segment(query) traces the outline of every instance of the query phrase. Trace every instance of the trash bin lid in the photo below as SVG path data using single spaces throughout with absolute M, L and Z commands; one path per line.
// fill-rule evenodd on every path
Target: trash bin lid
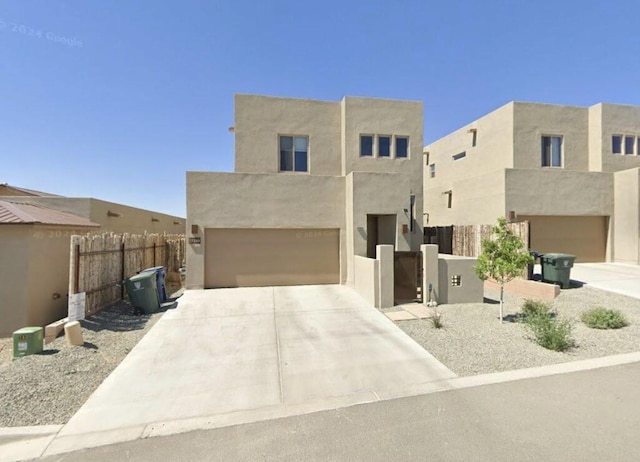
M 575 259 L 576 257 L 575 255 L 560 253 L 545 253 L 540 256 L 543 258 L 551 260 L 553 259 L 557 260 L 562 259 Z
M 138 274 L 133 276 L 128 279 L 131 281 L 140 281 L 149 279 L 154 278 L 155 280 L 155 272 L 149 271 L 144 272 L 144 271 Z

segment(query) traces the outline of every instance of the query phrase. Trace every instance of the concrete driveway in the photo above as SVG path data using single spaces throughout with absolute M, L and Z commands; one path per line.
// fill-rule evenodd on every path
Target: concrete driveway
M 228 289 L 189 291 L 180 299 L 177 308 L 166 313 L 63 428 L 46 451 L 46 455 L 150 436 L 175 433 L 200 428 L 211 428 L 325 410 L 398 396 L 398 392 L 414 385 L 456 377 L 453 373 L 429 354 L 350 288 L 338 285 Z
M 591 287 L 625 295 L 640 299 L 640 266 L 616 263 L 581 263 L 575 264 L 571 271 L 571 280 L 583 283 Z

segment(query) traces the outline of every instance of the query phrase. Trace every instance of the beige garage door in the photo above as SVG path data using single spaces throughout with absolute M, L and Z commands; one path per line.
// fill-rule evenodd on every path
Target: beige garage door
M 216 229 L 210 228 L 205 230 L 205 288 L 283 285 L 326 284 L 340 282 L 339 229 Z
M 556 252 L 577 255 L 577 263 L 594 262 L 604 262 L 606 257 L 607 221 L 607 217 L 599 216 L 580 217 L 558 216 L 531 216 L 518 218 L 531 221 L 530 230 L 531 249 L 540 252 Z

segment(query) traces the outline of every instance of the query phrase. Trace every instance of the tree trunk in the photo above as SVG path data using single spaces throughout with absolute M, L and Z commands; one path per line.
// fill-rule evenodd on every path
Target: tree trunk
M 501 283 L 500 288 L 500 307 L 499 305 L 500 314 L 499 312 L 500 318 L 500 322 L 503 323 L 503 299 L 504 287 L 504 283 Z

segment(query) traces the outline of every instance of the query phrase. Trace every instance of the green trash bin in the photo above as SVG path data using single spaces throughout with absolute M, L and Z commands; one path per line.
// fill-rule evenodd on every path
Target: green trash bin
M 43 346 L 44 336 L 42 327 L 24 327 L 13 333 L 13 359 L 19 358 L 25 356 L 35 354 L 43 351 Z
M 542 271 L 542 281 L 560 285 L 562 289 L 568 289 L 570 285 L 570 271 L 575 261 L 576 256 L 568 254 L 558 253 L 545 253 L 540 256 Z
M 146 315 L 158 310 L 160 306 L 156 283 L 156 276 L 155 272 L 143 272 L 131 277 L 125 281 L 125 285 L 130 302 L 134 307 L 142 309 Z

